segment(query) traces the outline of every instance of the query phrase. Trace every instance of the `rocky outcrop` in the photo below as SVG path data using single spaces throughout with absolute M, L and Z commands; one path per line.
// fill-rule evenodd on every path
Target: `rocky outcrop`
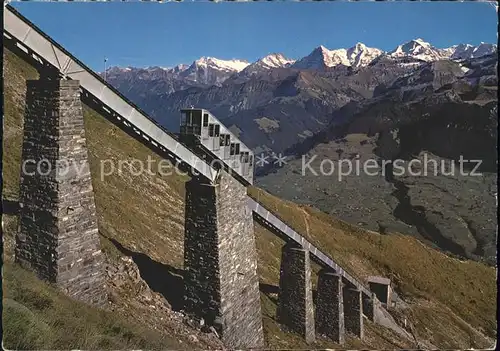
M 152 329 L 167 332 L 178 337 L 180 343 L 190 348 L 195 347 L 201 349 L 216 349 L 221 350 L 225 349 L 215 330 L 208 327 L 200 321 L 195 321 L 187 316 L 181 311 L 175 311 L 162 294 L 153 290 L 143 278 L 148 272 L 141 271 L 131 256 L 122 256 L 117 262 L 108 262 L 106 266 L 106 274 L 109 293 L 109 302 L 107 308 L 130 316 L 134 320 Z

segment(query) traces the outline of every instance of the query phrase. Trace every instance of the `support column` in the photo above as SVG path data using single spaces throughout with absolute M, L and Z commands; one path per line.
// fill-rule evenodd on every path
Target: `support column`
M 204 183 L 199 180 L 193 179 L 186 183 L 184 260 L 185 276 L 185 311 L 189 314 L 203 318 L 207 325 L 213 325 L 221 337 L 225 345 L 230 348 L 262 348 L 264 344 L 259 285 L 257 271 L 257 255 L 253 227 L 253 216 L 247 205 L 247 195 L 246 188 L 222 170 L 217 184 Z
M 362 339 L 364 335 L 364 330 L 362 308 L 362 295 L 360 291 L 354 288 L 344 289 L 344 307 L 345 325 L 346 331 L 353 334 L 358 337 Z
M 371 321 L 374 321 L 374 311 L 375 305 L 374 307 L 374 302 L 376 298 L 375 294 L 368 295 L 363 293 L 362 294 L 362 311 L 365 316 Z
M 27 89 L 20 187 L 20 218 L 19 231 L 16 237 L 15 258 L 18 263 L 35 271 L 40 278 L 57 284 L 70 297 L 100 306 L 107 301 L 104 274 L 103 260 L 98 233 L 97 218 L 86 143 L 82 106 L 80 99 L 79 82 L 72 80 L 43 79 L 27 82 Z
M 330 338 L 336 343 L 342 345 L 345 341 L 344 314 L 342 286 L 343 285 L 341 276 L 332 272 L 323 270 L 319 272 L 317 291 L 316 316 L 316 329 L 317 333 L 322 334 Z
M 310 257 L 308 251 L 297 247 L 290 243 L 283 246 L 280 275 L 280 287 L 277 314 L 278 321 L 287 327 L 291 331 L 296 332 L 304 337 L 307 343 L 314 342 L 315 338 L 314 309 L 312 295 Z

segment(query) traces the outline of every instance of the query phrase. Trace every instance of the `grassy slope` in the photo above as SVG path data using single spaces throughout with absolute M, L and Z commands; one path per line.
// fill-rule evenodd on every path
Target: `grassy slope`
M 13 264 L 7 264 L 3 273 L 6 287 L 3 298 L 3 312 L 4 344 L 7 348 L 20 350 L 33 349 L 134 349 L 144 348 L 151 349 L 178 348 L 182 346 L 174 339 L 117 317 L 114 313 L 96 309 L 84 304 L 76 302 L 68 298 L 54 288 L 37 279 L 35 275 Z
M 257 189 L 252 189 L 251 193 L 269 207 L 276 210 L 289 224 L 335 258 L 351 272 L 361 278 L 371 274 L 389 275 L 405 295 L 416 298 L 416 302 L 405 313 L 412 316 L 419 334 L 444 347 L 469 347 L 471 330 L 466 323 L 482 328 L 487 334 L 494 336 L 495 302 L 494 270 L 472 262 L 459 262 L 426 247 L 411 238 L 400 236 L 382 236 L 363 231 L 335 220 L 316 210 L 277 199 Z M 156 155 L 89 108 L 85 108 L 85 120 L 87 137 L 103 248 L 110 261 L 121 254 L 106 237 L 115 239 L 128 249 L 148 255 L 152 260 L 177 268 L 182 268 L 183 212 L 185 178 L 178 176 L 161 177 L 156 175 L 132 176 L 128 167 L 103 179 L 99 178 L 100 161 L 105 159 L 124 160 L 133 158 L 146 160 L 150 156 L 158 160 Z M 19 167 L 22 124 L 24 79 L 36 77 L 36 72 L 14 55 L 6 50 L 5 83 L 6 101 L 5 105 L 4 172 L 4 196 L 16 200 Z M 259 255 L 259 271 L 262 282 L 277 285 L 282 241 L 256 224 L 256 236 Z M 274 320 L 275 300 L 262 294 L 266 338 L 271 347 L 305 347 L 301 339 L 281 331 Z M 381 348 L 404 346 L 388 331 L 368 324 L 365 345 L 349 338 L 348 346 L 353 348 L 366 346 Z M 16 274 L 10 274 L 5 282 L 7 288 L 16 283 Z M 446 318 L 438 323 L 435 314 Z M 13 218 L 7 218 L 7 225 L 12 224 Z M 475 344 L 482 344 L 478 337 Z
M 470 333 L 467 323 L 476 327 L 484 333 L 492 337 L 496 337 L 496 296 L 495 269 L 473 261 L 460 261 L 422 244 L 414 238 L 398 234 L 382 235 L 364 230 L 336 219 L 312 207 L 302 206 L 276 198 L 260 189 L 252 188 L 250 194 L 275 212 L 297 231 L 304 234 L 310 241 L 326 251 L 347 270 L 363 281 L 369 275 L 381 275 L 390 277 L 399 293 L 415 302 L 408 313 L 415 318 L 416 328 L 420 327 L 421 334 L 432 338 L 432 333 L 425 328 L 435 331 L 438 340 L 452 346 L 454 340 L 446 340 L 447 331 L 454 333 L 453 337 L 467 344 L 471 340 L 466 340 Z
M 3 284 L 3 325 L 4 345 L 10 349 L 64 349 L 73 348 L 96 349 L 129 349 L 146 348 L 150 349 L 177 348 L 181 346 L 176 339 L 129 321 L 115 313 L 99 310 L 69 299 L 51 286 L 37 279 L 35 275 L 12 263 L 12 251 L 13 233 L 18 225 L 15 216 L 3 215 L 4 245 L 4 263 L 2 272 Z M 2 139 L 4 152 L 3 157 L 3 199 L 17 201 L 22 141 L 22 135 L 25 94 L 25 79 L 37 79 L 37 72 L 23 61 L 5 49 L 4 58 L 4 134 Z

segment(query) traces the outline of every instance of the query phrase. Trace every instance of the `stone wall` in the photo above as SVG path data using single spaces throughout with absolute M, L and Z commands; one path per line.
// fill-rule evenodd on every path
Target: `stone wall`
M 101 305 L 107 301 L 104 277 L 103 262 L 98 232 L 96 211 L 87 152 L 82 108 L 78 81 L 43 79 L 27 82 L 26 113 L 25 113 L 21 176 L 20 185 L 20 225 L 16 240 L 15 256 L 17 262 L 35 271 L 39 277 L 57 284 L 70 296 L 79 300 L 97 305 Z
M 315 340 L 314 308 L 312 296 L 311 275 L 309 252 L 290 243 L 283 247 L 280 273 L 279 292 L 279 296 L 277 312 L 277 320 L 290 330 L 300 334 L 309 343 Z
M 319 273 L 317 290 L 316 313 L 316 329 L 318 334 L 324 335 L 330 338 L 335 342 L 339 344 L 344 344 L 345 340 L 344 315 L 343 300 L 343 285 L 341 276 L 329 271 L 323 270 Z
M 201 317 L 209 324 L 214 326 L 221 335 L 225 346 L 232 348 L 254 348 L 263 347 L 264 343 L 257 266 L 257 255 L 255 243 L 252 212 L 246 206 L 247 193 L 246 188 L 222 170 L 216 184 L 203 183 L 199 180 L 193 179 L 186 184 L 185 235 L 184 251 L 185 283 L 185 309 L 187 313 Z

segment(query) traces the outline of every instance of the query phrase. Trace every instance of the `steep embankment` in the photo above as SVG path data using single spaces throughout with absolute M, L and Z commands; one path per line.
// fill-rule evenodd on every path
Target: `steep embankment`
M 13 237 L 16 226 L 15 215 L 4 216 L 5 243 L 4 296 L 4 305 L 11 304 L 4 316 L 5 339 L 10 349 L 22 344 L 24 348 L 148 348 L 208 348 L 221 347 L 218 341 L 211 333 L 201 333 L 178 313 L 182 282 L 184 183 L 188 178 L 176 175 L 161 177 L 158 173 L 136 176 L 128 165 L 104 178 L 99 177 L 102 160 L 113 160 L 116 167 L 119 161 L 159 159 L 154 153 L 87 106 L 84 111 L 88 146 L 102 243 L 107 262 L 109 301 L 108 312 L 100 312 L 67 299 L 11 262 Z M 381 274 L 391 277 L 398 292 L 407 300 L 408 308 L 393 310 L 397 318 L 407 317 L 413 324 L 418 340 L 427 340 L 440 347 L 485 347 L 492 344 L 485 336 L 495 337 L 495 270 L 478 263 L 454 260 L 407 237 L 372 234 L 333 219 L 317 210 L 277 199 L 257 189 L 251 189 L 252 194 L 274 210 L 298 231 L 345 266 L 348 271 L 362 279 L 371 274 Z M 4 196 L 14 212 L 17 200 L 24 105 L 25 79 L 36 78 L 36 72 L 24 62 L 5 49 L 4 58 L 5 96 L 4 149 Z M 266 340 L 270 348 L 306 348 L 303 340 L 296 335 L 282 332 L 275 320 L 276 297 L 282 241 L 256 223 L 259 275 L 263 285 L 262 301 Z M 414 343 L 401 340 L 390 331 L 367 322 L 367 337 L 363 342 L 349 337 L 346 348 L 414 348 Z M 28 318 L 51 337 L 34 341 L 23 333 L 15 332 L 18 324 L 23 323 Z M 74 332 L 68 333 L 68 324 L 56 316 L 76 318 L 69 325 L 75 325 Z M 336 347 L 320 338 L 316 344 L 308 347 Z M 155 336 L 145 337 L 141 328 L 147 329 Z M 38 303 L 49 298 L 53 303 Z M 115 323 L 126 327 L 112 327 Z

